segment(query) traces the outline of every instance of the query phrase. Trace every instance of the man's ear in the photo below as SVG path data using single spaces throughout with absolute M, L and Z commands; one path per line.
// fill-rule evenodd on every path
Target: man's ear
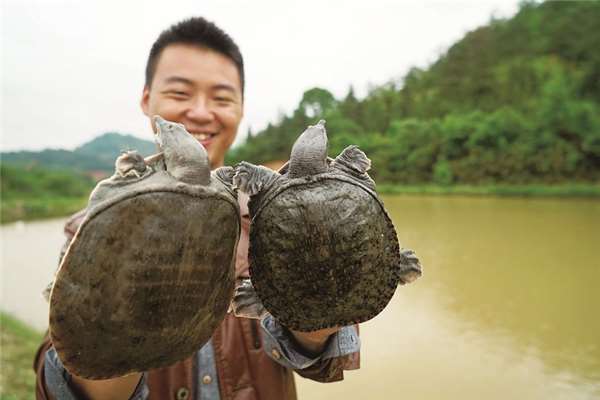
M 149 101 L 150 91 L 147 85 L 145 85 L 143 91 L 142 96 L 140 101 L 140 105 L 143 112 L 146 116 L 150 117 L 149 112 L 148 114 L 149 106 Z

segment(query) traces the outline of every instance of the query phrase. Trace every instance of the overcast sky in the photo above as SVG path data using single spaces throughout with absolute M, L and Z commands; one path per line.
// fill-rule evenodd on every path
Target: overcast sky
M 468 31 L 487 23 L 491 17 L 510 17 L 517 11 L 519 1 L 507 0 L 437 1 L 421 0 L 404 1 L 394 0 L 300 0 L 184 0 L 142 1 L 120 0 L 2 0 L 1 19 L 2 96 L 1 101 L 1 151 L 24 149 L 73 148 L 104 132 L 115 131 L 151 138 L 149 124 L 139 107 L 146 57 L 152 42 L 164 28 L 188 16 L 201 15 L 216 22 L 237 41 L 245 58 L 247 82 L 244 119 L 237 138 L 244 136 L 249 126 L 256 132 L 281 114 L 292 111 L 306 89 L 316 86 L 326 88 L 339 98 L 353 85 L 358 95 L 364 95 L 369 85 L 400 78 L 413 66 L 425 67 Z

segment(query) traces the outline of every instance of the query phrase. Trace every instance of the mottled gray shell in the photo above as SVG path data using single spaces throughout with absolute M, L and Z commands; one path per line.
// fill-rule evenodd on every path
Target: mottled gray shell
M 243 162 L 237 166 L 233 182 L 250 195 L 249 211 L 252 218 L 249 254 L 251 280 L 255 290 L 265 308 L 287 327 L 298 331 L 310 331 L 362 322 L 372 318 L 382 311 L 393 295 L 398 284 L 410 283 L 421 275 L 421 266 L 412 251 L 401 251 L 393 224 L 375 190 L 375 185 L 366 172 L 370 166 L 370 160 L 355 146 L 349 146 L 334 160 L 327 158 L 327 139 L 323 120 L 315 126 L 311 126 L 298 138 L 292 150 L 290 161 L 279 173 Z
M 233 292 L 235 251 L 240 232 L 239 208 L 235 194 L 228 184 L 228 170 L 221 169 L 213 173 L 205 184 L 185 183 L 171 173 L 159 163 L 149 171 L 124 177 L 118 174 L 100 183 L 91 197 L 87 215 L 70 245 L 61 263 L 50 297 L 50 333 L 54 346 L 67 370 L 80 376 L 91 379 L 104 379 L 167 366 L 192 354 L 208 341 L 214 330 L 224 317 Z
M 250 203 L 250 211 L 253 216 L 250 235 L 250 271 L 252 282 L 266 309 L 286 326 L 292 329 L 308 331 L 363 322 L 376 316 L 387 305 L 400 281 L 401 271 L 400 248 L 393 225 L 377 195 L 370 189 L 351 178 L 334 171 L 327 173 L 289 180 L 261 196 L 259 205 L 254 198 Z

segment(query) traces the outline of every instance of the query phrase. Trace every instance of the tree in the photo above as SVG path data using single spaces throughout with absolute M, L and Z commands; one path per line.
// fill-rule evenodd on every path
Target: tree
M 305 116 L 309 118 L 321 118 L 336 105 L 336 101 L 333 95 L 325 89 L 315 87 L 304 92 L 299 105 L 299 110 L 302 110 Z

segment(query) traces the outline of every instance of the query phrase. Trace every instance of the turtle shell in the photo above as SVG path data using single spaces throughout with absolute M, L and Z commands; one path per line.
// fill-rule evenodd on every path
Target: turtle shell
M 175 181 L 166 171 L 159 171 L 135 183 L 120 187 L 118 182 L 107 182 L 95 192 L 110 191 L 111 196 L 91 207 L 62 260 L 50 297 L 50 333 L 54 347 L 67 370 L 81 377 L 92 379 L 104 379 L 167 366 L 192 354 L 208 341 L 214 330 L 224 317 L 233 292 L 235 251 L 240 232 L 239 207 L 234 193 L 213 175 L 209 186 L 191 185 Z
M 400 246 L 392 223 L 376 193 L 358 180 L 330 168 L 328 172 L 299 178 L 280 180 L 265 192 L 251 199 L 249 207 L 253 217 L 250 234 L 250 272 L 253 285 L 265 308 L 287 327 L 301 331 L 310 331 L 362 322 L 375 317 L 388 304 L 400 280 L 401 271 Z

